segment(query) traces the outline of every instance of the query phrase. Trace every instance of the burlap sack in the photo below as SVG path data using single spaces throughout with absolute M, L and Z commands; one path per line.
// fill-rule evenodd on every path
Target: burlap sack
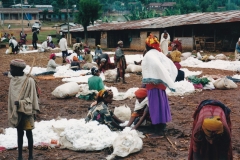
M 214 83 L 214 87 L 218 89 L 233 89 L 238 87 L 237 84 L 236 84 L 231 80 L 226 77 L 222 78 L 221 78 L 215 81 Z

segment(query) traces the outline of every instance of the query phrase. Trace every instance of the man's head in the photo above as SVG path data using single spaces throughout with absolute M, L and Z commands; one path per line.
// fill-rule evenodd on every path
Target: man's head
M 118 45 L 121 49 L 123 46 L 123 41 L 119 40 L 121 41 L 118 41 Z
M 168 33 L 166 32 L 165 31 L 163 36 L 166 40 L 168 37 Z
M 12 76 L 21 76 L 25 73 L 23 71 L 26 66 L 26 64 L 24 60 L 20 59 L 15 59 L 11 61 L 10 64 L 10 72 Z
M 141 103 L 147 96 L 147 89 L 143 88 L 139 88 L 136 92 L 135 90 L 135 95 L 139 103 Z
M 100 49 L 102 47 L 99 45 L 97 45 L 97 49 Z

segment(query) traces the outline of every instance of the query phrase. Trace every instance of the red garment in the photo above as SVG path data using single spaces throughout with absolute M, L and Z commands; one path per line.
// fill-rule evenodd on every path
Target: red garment
M 193 118 L 194 118 L 192 134 L 190 145 L 189 154 L 188 160 L 194 160 L 194 158 L 207 160 L 223 158 L 223 156 L 225 156 L 227 160 L 232 160 L 233 158 L 232 154 L 231 133 L 231 125 L 230 116 L 226 116 L 223 110 L 220 106 L 212 105 L 206 105 L 202 107 L 200 111 L 197 109 L 194 114 Z M 215 141 L 211 144 L 206 140 L 204 132 L 202 129 L 203 120 L 208 117 L 212 117 L 213 116 L 220 116 L 224 129 L 224 133 Z
M 178 51 L 182 52 L 182 45 L 180 41 L 176 40 L 173 41 L 173 42 L 178 50 Z
M 152 88 L 157 88 L 163 90 L 167 89 L 166 88 L 163 84 L 156 84 L 158 85 L 152 84 L 146 84 L 146 89 L 149 90 L 154 89 Z

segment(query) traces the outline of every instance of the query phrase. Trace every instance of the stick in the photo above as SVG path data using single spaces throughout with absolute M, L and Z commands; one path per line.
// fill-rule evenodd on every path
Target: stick
M 167 136 L 165 136 L 168 141 L 172 146 L 176 151 L 177 149 L 176 147 Z
M 33 66 L 35 62 L 35 57 L 33 57 L 33 60 L 31 68 L 28 74 L 27 73 L 27 78 L 26 78 L 22 87 L 18 96 L 17 102 L 18 101 L 20 100 L 20 97 L 24 88 L 25 88 L 26 84 L 27 81 L 30 76 L 30 74 L 32 70 Z M 16 109 L 16 107 L 14 107 L 11 115 L 10 118 L 11 119 Z

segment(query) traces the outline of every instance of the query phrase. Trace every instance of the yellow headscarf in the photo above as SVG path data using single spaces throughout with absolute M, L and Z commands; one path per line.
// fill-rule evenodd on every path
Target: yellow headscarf
M 223 125 L 221 121 L 221 118 L 218 116 L 212 116 L 214 117 L 206 118 L 204 120 L 202 126 L 202 128 L 206 136 L 207 135 L 208 137 L 212 137 L 213 134 L 219 134 L 223 133 Z
M 160 43 L 156 37 L 155 38 L 153 34 L 150 34 L 146 40 L 145 41 L 145 42 L 148 46 L 153 48 L 161 52 L 160 45 Z

